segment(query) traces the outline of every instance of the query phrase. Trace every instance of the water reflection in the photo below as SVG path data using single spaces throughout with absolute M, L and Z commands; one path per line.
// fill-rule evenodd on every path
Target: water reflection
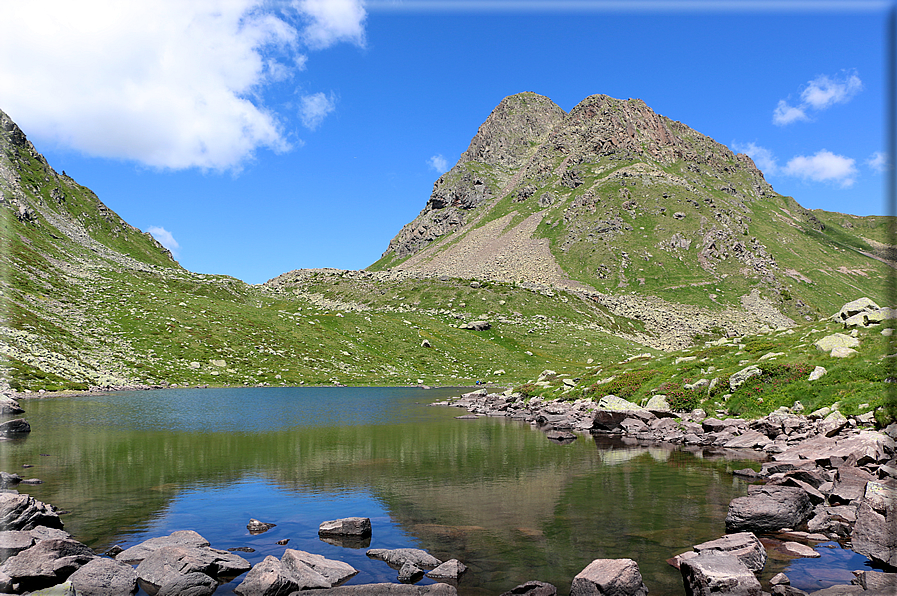
M 722 536 L 727 503 L 747 489 L 730 471 L 748 466 L 751 462 L 728 460 L 723 452 L 676 450 L 669 446 L 586 436 L 559 446 L 528 425 L 503 419 L 454 420 L 459 410 L 421 405 L 458 392 L 450 390 L 324 388 L 139 392 L 97 397 L 24 402 L 34 432 L 27 440 L 0 445 L 0 470 L 16 471 L 29 462 L 45 484 L 27 488 L 35 497 L 73 512 L 64 518 L 67 530 L 92 547 L 103 550 L 116 543 L 126 546 L 180 529 L 195 529 L 219 548 L 253 547 L 245 556 L 253 565 L 268 555 L 281 556 L 285 548 L 296 548 L 343 560 L 361 570 L 350 582 L 396 581 L 395 571 L 363 555 L 365 546 L 319 540 L 316 527 L 325 520 L 351 516 L 371 517 L 374 528 L 371 548 L 421 547 L 444 559 L 458 558 L 470 567 L 458 589 L 463 594 L 498 594 L 533 578 L 554 583 L 563 594 L 574 576 L 594 558 L 634 558 L 652 594 L 682 594 L 681 576 L 664 561 L 698 543 Z M 254 537 L 245 527 L 250 517 L 278 525 Z M 227 594 L 240 579 L 218 590 Z

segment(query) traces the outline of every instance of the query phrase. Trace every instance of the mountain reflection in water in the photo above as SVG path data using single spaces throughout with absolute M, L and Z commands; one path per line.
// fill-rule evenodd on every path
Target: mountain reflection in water
M 497 418 L 455 420 L 464 411 L 425 404 L 460 393 L 458 389 L 377 388 L 242 388 L 236 389 L 148 391 L 22 401 L 34 431 L 26 439 L 2 443 L 0 469 L 12 472 L 33 463 L 30 473 L 45 483 L 21 488 L 39 499 L 72 512 L 64 517 L 67 531 L 99 552 L 117 543 L 124 547 L 181 529 L 195 529 L 219 549 L 250 547 L 255 551 L 239 553 L 255 565 L 268 555 L 281 556 L 286 548 L 305 550 L 350 563 L 360 571 L 349 584 L 396 581 L 396 571 L 365 556 L 367 545 L 320 541 L 316 530 L 321 521 L 351 516 L 371 517 L 374 530 L 370 548 L 418 547 L 444 560 L 456 557 L 470 568 L 458 586 L 460 594 L 498 594 L 533 578 L 552 583 L 567 594 L 573 577 L 595 558 L 630 558 L 637 561 L 651 595 L 684 594 L 680 573 L 664 561 L 696 544 L 722 536 L 728 501 L 746 493 L 746 484 L 730 471 L 758 464 L 732 458 L 733 453 L 681 449 L 585 435 L 565 446 L 554 443 L 528 424 Z M 250 518 L 278 524 L 267 532 L 252 536 L 245 527 Z M 785 569 L 789 561 L 770 560 L 763 578 Z M 215 593 L 228 594 L 243 580 L 238 578 Z

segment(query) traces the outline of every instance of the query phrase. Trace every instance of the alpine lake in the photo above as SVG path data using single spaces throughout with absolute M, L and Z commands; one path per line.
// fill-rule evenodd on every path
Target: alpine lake
M 454 419 L 467 411 L 428 404 L 469 391 L 461 388 L 323 388 L 170 389 L 22 400 L 32 432 L 24 438 L 0 442 L 0 470 L 42 480 L 42 485 L 19 485 L 19 490 L 60 508 L 67 532 L 100 553 L 117 544 L 125 548 L 179 530 L 194 529 L 218 549 L 249 547 L 255 552 L 237 552 L 254 565 L 291 547 L 348 563 L 360 571 L 347 584 L 397 582 L 397 572 L 385 563 L 365 556 L 366 548 L 423 548 L 441 560 L 456 558 L 469 567 L 456 586 L 461 595 L 497 595 L 532 579 L 551 583 L 568 595 L 573 577 L 596 558 L 630 558 L 636 560 L 651 595 L 684 595 L 681 573 L 665 561 L 699 543 L 722 537 L 729 500 L 747 493 L 747 484 L 731 471 L 760 465 L 760 459 L 733 459 L 730 453 L 582 434 L 572 443 L 558 445 L 528 423 L 501 418 Z M 809 591 L 851 581 L 850 569 L 863 569 L 866 559 L 832 542 L 818 545 L 819 559 L 790 559 L 772 549 L 761 582 L 784 570 L 795 587 Z M 370 517 L 374 531 L 371 540 L 359 543 L 325 541 L 316 534 L 321 521 L 353 516 Z M 252 536 L 246 526 L 251 517 L 277 526 Z M 230 594 L 244 576 L 219 587 L 217 594 Z

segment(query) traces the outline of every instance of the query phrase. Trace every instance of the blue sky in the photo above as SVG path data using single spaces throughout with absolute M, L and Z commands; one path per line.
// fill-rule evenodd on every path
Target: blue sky
M 885 213 L 887 23 L 894 6 L 892 1 L 682 1 L 350 0 L 204 0 L 125 3 L 114 0 L 71 1 L 0 2 L 0 104 L 52 164 L 88 187 L 128 222 L 168 243 L 183 266 L 195 272 L 228 274 L 254 284 L 303 266 L 360 269 L 377 260 L 399 229 L 423 209 L 437 177 L 455 162 L 492 109 L 506 96 L 526 90 L 545 95 L 567 111 L 591 94 L 641 98 L 657 113 L 682 122 L 739 152 L 750 152 L 775 188 L 807 207 L 864 215 Z

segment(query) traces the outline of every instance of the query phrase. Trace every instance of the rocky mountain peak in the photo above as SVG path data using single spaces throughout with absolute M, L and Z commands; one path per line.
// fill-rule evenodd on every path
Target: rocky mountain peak
M 541 143 L 553 128 L 564 119 L 566 113 L 550 99 L 532 92 L 524 92 L 507 97 L 491 112 L 472 140 L 468 149 L 460 158 L 459 164 L 473 161 L 489 165 L 514 168 L 520 166 L 522 161 L 531 154 L 533 146 Z

